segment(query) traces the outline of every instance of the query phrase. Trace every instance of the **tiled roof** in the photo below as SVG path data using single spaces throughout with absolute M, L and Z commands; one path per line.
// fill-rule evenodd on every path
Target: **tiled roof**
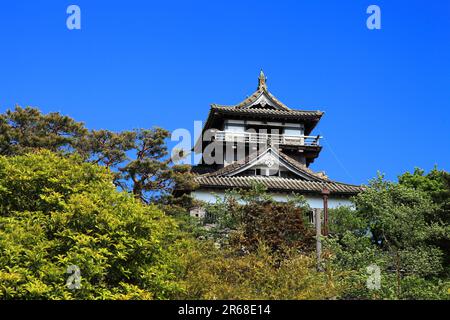
M 280 151 L 279 153 L 281 157 L 293 166 L 298 170 L 303 172 L 313 177 L 314 180 L 325 181 L 331 181 L 323 174 L 321 174 L 313 171 L 304 165 Z
M 206 174 L 208 176 L 222 176 L 227 175 L 245 166 L 254 160 L 259 156 L 263 155 L 266 152 L 257 151 L 253 153 L 242 159 L 224 167 L 214 172 Z M 312 180 L 320 181 L 324 181 L 326 182 L 330 180 L 324 176 L 313 171 L 289 156 L 278 150 L 276 153 L 278 156 L 296 169 L 301 172 Z
M 268 91 L 266 83 L 266 78 L 263 72 L 261 71 L 258 81 L 258 86 L 257 90 L 243 101 L 235 105 L 224 105 L 212 104 L 211 109 L 225 112 L 245 114 L 267 114 L 281 116 L 310 116 L 316 118 L 322 116 L 323 112 L 317 111 L 311 111 L 293 110 L 277 99 L 272 93 Z
M 262 95 L 265 95 L 271 102 L 273 106 L 279 109 L 288 111 L 291 109 L 288 107 L 280 101 L 265 88 L 260 88 L 251 95 L 248 97 L 243 101 L 235 105 L 216 105 L 216 106 L 228 108 L 233 108 L 240 109 L 245 108 L 257 101 Z
M 219 113 L 226 114 L 252 115 L 261 115 L 280 116 L 288 118 L 316 119 L 320 119 L 324 113 L 320 111 L 289 110 L 281 110 L 265 108 L 240 108 L 225 106 L 220 106 L 212 104 L 211 107 L 211 111 L 218 111 Z
M 257 102 L 260 97 L 264 98 L 266 103 L 267 103 L 276 109 L 287 110 L 291 109 L 280 101 L 268 91 L 266 83 L 267 78 L 265 76 L 262 69 L 258 78 L 258 86 L 256 91 L 252 95 L 248 97 L 242 102 L 232 106 L 226 106 L 233 108 L 244 108 L 248 107 Z
M 206 173 L 195 178 L 200 187 L 206 187 L 226 189 L 227 188 L 246 188 L 251 187 L 253 183 L 257 182 L 262 184 L 270 190 L 274 190 L 288 192 L 303 192 L 320 193 L 325 188 L 335 194 L 356 194 L 364 190 L 362 187 L 338 182 L 330 180 L 325 176 L 313 171 L 289 156 L 276 149 L 269 148 L 262 152 L 256 152 L 239 161 L 237 161 L 214 172 Z M 244 176 L 234 175 L 253 161 L 257 161 L 259 157 L 264 157 L 268 152 L 273 153 L 293 167 L 297 170 L 299 178 L 288 178 L 273 176 Z
M 324 114 L 324 113 L 320 111 L 289 110 L 285 110 L 262 108 L 238 108 L 226 106 L 220 106 L 212 104 L 206 122 L 202 130 L 202 134 L 197 141 L 194 150 L 197 150 L 200 145 L 202 137 L 205 131 L 219 125 L 220 124 L 216 123 L 218 119 L 222 119 L 227 116 L 241 116 L 253 119 L 263 118 L 266 121 L 278 121 L 282 119 L 295 122 L 302 122 L 305 126 L 305 135 L 309 135 Z
M 195 178 L 201 188 L 217 188 L 222 189 L 251 187 L 253 183 L 260 183 L 266 186 L 270 191 L 313 193 L 320 193 L 326 188 L 333 194 L 353 195 L 364 190 L 361 186 L 350 185 L 329 180 L 326 176 L 312 171 L 302 164 L 278 150 L 267 150 L 263 152 L 256 152 L 241 160 L 210 173 L 205 167 L 201 167 L 203 173 Z M 308 135 L 314 128 L 322 116 L 324 112 L 316 111 L 292 110 L 281 102 L 267 90 L 266 78 L 262 70 L 258 79 L 258 88 L 252 95 L 237 105 L 228 106 L 212 104 L 202 133 L 215 126 L 220 126 L 227 114 L 230 118 L 261 119 L 268 121 L 297 121 L 305 124 L 305 134 Z M 238 176 L 244 171 L 253 166 L 252 161 L 258 162 L 262 154 L 267 151 L 277 155 L 285 167 L 294 173 L 299 178 L 289 178 L 274 176 Z M 194 149 L 198 152 L 203 152 L 200 136 Z
M 334 194 L 356 194 L 364 190 L 364 188 L 360 186 L 350 185 L 331 181 L 327 182 L 311 181 L 296 179 L 278 177 L 256 176 L 235 176 L 231 177 L 215 176 L 196 176 L 196 181 L 201 187 L 222 188 L 220 189 L 235 188 L 249 188 L 255 183 L 259 183 L 267 187 L 270 191 L 299 192 L 303 192 L 320 193 L 325 188 Z
M 222 125 L 224 116 L 241 117 L 249 119 L 262 119 L 275 122 L 280 121 L 291 122 L 302 122 L 305 126 L 305 135 L 309 135 L 322 117 L 324 113 L 320 111 L 295 110 L 288 107 L 268 91 L 266 83 L 266 78 L 262 70 L 258 79 L 258 86 L 257 90 L 243 101 L 235 105 L 224 105 L 212 104 L 202 131 L 202 135 L 207 130 Z M 194 150 L 199 150 L 200 142 L 200 138 L 196 143 Z

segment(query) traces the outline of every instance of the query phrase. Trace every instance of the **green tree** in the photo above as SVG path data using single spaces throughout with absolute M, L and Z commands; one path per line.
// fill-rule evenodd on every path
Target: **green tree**
M 245 254 L 237 252 L 230 248 L 216 249 L 209 241 L 198 245 L 196 250 L 191 250 L 182 258 L 186 260 L 184 279 L 186 290 L 177 298 L 200 299 L 281 299 L 285 300 L 310 299 L 333 299 L 339 296 L 341 288 L 338 277 L 332 273 L 317 272 L 314 258 L 299 253 L 294 249 L 287 250 L 283 254 L 275 253 L 265 245 L 258 246 L 255 251 Z
M 441 237 L 441 230 L 434 225 L 428 218 L 437 207 L 426 192 L 408 187 L 404 185 L 385 181 L 381 176 L 371 181 L 366 190 L 354 198 L 356 210 L 345 208 L 331 211 L 331 237 L 326 241 L 330 250 L 333 262 L 341 271 L 354 270 L 346 280 L 350 284 L 347 298 L 397 298 L 401 299 L 418 298 L 438 298 L 446 295 L 445 287 L 448 283 L 448 279 L 444 273 L 443 252 L 432 240 Z M 367 277 L 366 268 L 373 263 L 382 269 L 382 290 L 368 290 L 364 284 Z
M 131 184 L 131 189 L 135 197 L 145 203 L 159 201 L 167 204 L 174 202 L 173 192 L 180 189 L 191 188 L 194 186 L 193 176 L 190 172 L 190 165 L 175 164 L 173 159 L 169 155 L 166 143 L 166 139 L 170 138 L 170 132 L 164 129 L 157 127 L 149 130 L 145 129 L 135 130 L 133 149 L 135 153 L 134 157 L 127 162 L 124 166 L 119 167 L 122 177 Z
M 166 142 L 171 133 L 161 128 L 141 129 L 130 131 L 114 132 L 107 130 L 87 130 L 82 122 L 77 122 L 71 118 L 57 113 L 42 114 L 38 109 L 30 107 L 22 108 L 18 106 L 13 110 L 8 110 L 0 116 L 0 155 L 10 156 L 24 154 L 28 152 L 43 149 L 64 154 L 78 153 L 85 161 L 102 165 L 110 169 L 114 176 L 114 183 L 124 190 L 129 190 L 139 199 L 143 202 L 148 203 L 157 201 L 179 211 L 182 206 L 189 206 L 191 199 L 185 194 L 180 193 L 174 196 L 174 191 L 188 187 L 192 189 L 194 184 L 190 170 L 190 166 L 177 164 L 169 157 Z
M 107 130 L 93 130 L 84 136 L 77 147 L 77 151 L 85 158 L 93 163 L 103 165 L 110 169 L 114 168 L 128 160 L 127 152 L 133 149 L 134 145 L 135 133 L 130 131 L 124 131 L 117 133 Z
M 179 232 L 174 221 L 152 205 L 144 206 L 127 193 L 117 191 L 112 182 L 113 176 L 105 167 L 83 162 L 78 156 L 62 157 L 47 151 L 11 157 L 0 156 L 0 298 L 7 299 L 168 299 L 184 290 L 179 281 L 179 274 L 183 270 L 180 260 L 188 241 L 181 240 Z M 69 276 L 66 272 L 70 265 L 78 266 L 81 272 L 81 288 L 73 290 L 66 288 L 66 282 Z
M 17 105 L 15 110 L 8 110 L 3 114 L 0 115 L 0 155 L 12 155 L 23 154 L 30 151 L 38 149 L 45 149 L 53 151 L 70 151 L 76 148 L 80 141 L 88 132 L 83 123 L 77 122 L 68 116 L 64 116 L 56 112 L 46 114 L 42 114 L 38 109 L 30 107 L 23 108 Z
M 218 197 L 216 203 L 205 205 L 208 215 L 212 217 L 217 226 L 212 229 L 212 234 L 221 242 L 225 241 L 240 250 L 244 248 L 248 251 L 255 251 L 262 242 L 273 251 L 283 252 L 288 248 L 295 248 L 305 253 L 310 253 L 314 246 L 314 231 L 312 227 L 306 220 L 310 210 L 303 197 L 293 194 L 288 202 L 283 203 L 274 201 L 267 192 L 266 188 L 259 184 L 255 184 L 250 189 L 227 191 L 223 199 Z
M 425 217 L 428 223 L 434 226 L 434 238 L 428 241 L 438 246 L 444 254 L 444 269 L 450 278 L 450 173 L 443 170 L 438 170 L 436 167 L 427 174 L 421 168 L 416 168 L 412 174 L 408 172 L 400 176 L 399 177 L 399 183 L 407 187 L 424 192 L 431 198 L 435 206 L 435 210 L 430 210 L 428 215 Z

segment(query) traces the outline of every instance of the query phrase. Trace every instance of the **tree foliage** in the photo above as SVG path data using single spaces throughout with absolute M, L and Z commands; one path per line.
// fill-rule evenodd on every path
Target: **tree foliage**
M 183 290 L 178 281 L 178 273 L 181 269 L 179 249 L 185 244 L 178 239 L 179 235 L 174 221 L 152 205 L 144 206 L 126 193 L 117 191 L 112 182 L 112 176 L 106 168 L 83 162 L 77 156 L 63 157 L 45 151 L 37 153 L 11 157 L 0 157 L 0 298 L 7 299 L 158 299 L 170 298 Z M 68 290 L 66 283 L 69 276 L 66 272 L 71 264 L 79 267 L 81 274 L 81 289 Z
M 333 299 L 339 296 L 341 290 L 337 279 L 333 273 L 318 272 L 315 268 L 315 260 L 309 256 L 299 253 L 294 249 L 287 250 L 282 255 L 275 253 L 268 247 L 262 244 L 253 251 L 246 254 L 240 254 L 231 248 L 218 249 L 209 243 L 199 244 L 198 250 L 192 250 L 183 258 L 187 259 L 184 279 L 186 290 L 179 298 L 198 299 L 280 299 L 286 300 L 307 299 Z
M 308 254 L 312 250 L 314 241 L 314 230 L 306 221 L 309 208 L 302 197 L 293 195 L 290 201 L 283 203 L 274 201 L 266 191 L 264 186 L 256 184 L 247 190 L 237 190 L 226 193 L 223 199 L 218 197 L 215 204 L 206 205 L 207 212 L 214 217 L 216 225 L 213 231 L 220 235 L 225 235 L 228 243 L 247 251 L 255 251 L 261 242 L 274 251 L 282 251 L 288 248 L 294 248 Z
M 399 184 L 415 190 L 423 192 L 430 197 L 434 205 L 434 210 L 429 211 L 425 218 L 428 223 L 434 227 L 433 238 L 428 241 L 432 243 L 440 248 L 444 255 L 444 269 L 450 278 L 450 173 L 443 170 L 438 170 L 436 167 L 427 174 L 422 169 L 416 168 L 412 174 L 408 172 L 399 177 Z
M 180 203 L 189 204 L 187 197 L 181 200 L 173 196 L 173 191 L 188 187 L 192 188 L 194 184 L 189 165 L 175 164 L 172 158 L 168 156 L 166 141 L 170 134 L 167 130 L 158 127 L 150 129 L 137 129 L 129 131 L 115 132 L 107 130 L 87 130 L 83 124 L 56 112 L 47 114 L 41 113 L 38 109 L 29 107 L 23 108 L 18 106 L 13 110 L 9 110 L 0 115 L 0 154 L 10 156 L 24 154 L 28 152 L 44 149 L 63 154 L 79 154 L 85 161 L 102 165 L 110 169 L 114 176 L 114 182 L 118 186 L 133 193 L 136 198 L 146 203 L 158 201 L 167 205 Z
M 345 298 L 393 298 L 397 299 L 426 298 L 436 298 L 445 297 L 447 293 L 448 280 L 446 266 L 443 259 L 444 251 L 436 244 L 436 240 L 446 236 L 443 232 L 448 226 L 441 224 L 437 225 L 435 220 L 428 218 L 434 215 L 438 207 L 427 192 L 409 187 L 402 183 L 398 184 L 386 181 L 380 176 L 371 182 L 366 190 L 354 198 L 356 210 L 348 208 L 340 208 L 331 212 L 331 225 L 332 236 L 326 241 L 333 258 L 331 263 L 341 271 L 349 270 L 349 277 L 344 279 L 349 285 Z M 381 268 L 382 275 L 381 290 L 369 290 L 366 286 L 365 281 L 368 276 L 366 268 L 373 264 Z
M 124 179 L 132 182 L 132 191 L 135 197 L 147 203 L 151 201 L 162 200 L 167 200 L 175 190 L 186 188 L 194 184 L 189 165 L 174 164 L 172 158 L 168 156 L 168 150 L 165 141 L 171 135 L 168 131 L 161 128 L 155 128 L 151 130 L 140 129 L 134 132 L 133 150 L 136 156 L 119 169 Z
M 170 133 L 162 128 L 140 129 L 118 132 L 106 130 L 87 130 L 83 124 L 58 113 L 43 114 L 38 109 L 18 107 L 0 115 L 0 299 L 7 299 L 270 299 L 448 299 L 450 287 L 450 173 L 435 168 L 427 174 L 421 169 L 401 175 L 398 183 L 388 182 L 381 177 L 372 180 L 365 191 L 353 198 L 353 208 L 340 207 L 329 211 L 330 235 L 324 239 L 324 272 L 315 271 L 314 238 L 313 226 L 306 221 L 310 210 L 303 198 L 295 195 L 286 203 L 275 202 L 261 185 L 255 185 L 247 190 L 236 190 L 228 192 L 214 204 L 206 205 L 208 223 L 204 225 L 188 216 L 188 211 L 194 204 L 189 196 L 177 191 L 196 188 L 188 166 L 176 164 L 169 156 L 166 143 Z M 69 266 L 78 266 L 81 272 L 81 289 L 71 290 L 66 285 Z M 381 272 L 381 288 L 370 290 L 367 284 L 369 266 L 378 266 Z
M 53 151 L 67 151 L 74 150 L 82 139 L 88 132 L 82 123 L 76 122 L 70 117 L 61 115 L 57 112 L 53 112 L 48 114 L 42 114 L 38 109 L 29 107 L 23 108 L 17 105 L 14 111 L 8 110 L 3 114 L 0 115 L 0 155 L 14 155 L 23 154 L 36 149 L 45 149 Z

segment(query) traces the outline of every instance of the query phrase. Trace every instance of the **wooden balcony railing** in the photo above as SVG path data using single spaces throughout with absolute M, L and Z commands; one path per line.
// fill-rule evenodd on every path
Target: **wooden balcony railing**
M 216 131 L 215 136 L 215 141 L 236 142 L 249 143 L 262 144 L 260 143 L 269 144 L 288 145 L 311 146 L 319 146 L 319 139 L 323 138 L 319 136 L 298 136 L 278 134 L 255 133 L 243 132 L 220 131 Z

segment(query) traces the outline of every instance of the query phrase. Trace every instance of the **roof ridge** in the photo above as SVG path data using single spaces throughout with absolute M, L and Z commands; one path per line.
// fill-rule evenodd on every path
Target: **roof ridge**
M 214 177 L 200 176 L 196 178 L 199 184 L 207 187 L 234 188 L 250 187 L 252 181 L 260 182 L 267 187 L 272 190 L 299 191 L 314 192 L 321 193 L 324 187 L 328 188 L 333 193 L 357 194 L 357 193 L 365 190 L 364 186 L 352 185 L 334 181 L 312 181 L 288 178 L 268 176 L 269 177 L 259 176 L 216 176 Z
M 257 101 L 261 96 L 265 94 L 271 101 L 274 105 L 270 105 L 277 110 L 277 108 L 283 110 L 287 111 L 291 110 L 290 108 L 279 100 L 268 90 L 266 82 L 267 79 L 262 70 L 261 70 L 260 74 L 258 78 L 258 86 L 256 90 L 249 96 L 237 104 L 229 106 L 236 109 L 243 109 L 248 107 Z
M 246 157 L 232 163 L 214 172 L 207 173 L 202 176 L 220 176 L 231 173 L 247 165 L 257 158 L 262 156 L 267 153 L 271 150 L 277 154 L 296 169 L 313 179 L 328 182 L 331 180 L 326 178 L 310 169 L 296 160 L 283 153 L 280 149 L 276 149 L 271 146 L 262 151 L 258 150 L 246 156 Z
M 323 177 L 321 174 L 317 173 L 310 169 L 305 165 L 299 162 L 281 151 L 279 151 L 279 154 L 284 157 L 287 161 L 297 167 L 297 169 L 304 171 L 314 176 L 314 177 L 327 182 L 331 180 L 326 177 Z
M 290 113 L 288 112 L 297 113 L 313 113 L 322 115 L 325 112 L 318 110 L 314 110 L 294 109 L 282 109 L 284 110 L 277 109 L 257 108 L 245 109 L 247 108 L 237 107 L 233 105 L 222 105 L 214 103 L 210 105 L 210 109 L 228 110 L 233 111 L 240 111 L 255 110 L 260 111 L 285 112 Z
M 244 166 L 250 162 L 250 161 L 267 152 L 270 148 L 266 148 L 263 152 L 259 153 L 261 152 L 258 150 L 246 156 L 246 157 L 236 161 L 214 172 L 206 174 L 209 176 L 220 176 L 221 174 L 225 174 L 234 169 L 239 169 L 239 167 Z
M 261 156 L 269 150 L 274 148 L 270 147 L 261 152 L 257 151 L 250 154 L 244 158 L 228 165 L 216 171 L 197 175 L 197 177 L 202 177 L 233 178 L 244 178 L 279 179 L 297 181 L 308 181 L 306 180 L 285 177 L 269 176 L 223 176 L 225 174 L 235 171 L 249 163 L 254 158 Z M 320 175 L 304 165 L 282 152 L 278 150 L 278 154 L 283 157 L 291 164 L 292 164 L 299 170 L 309 175 L 318 180 L 309 181 L 307 182 L 328 183 L 334 183 L 351 187 L 360 187 L 361 185 L 350 184 L 341 182 L 320 176 Z
M 341 182 L 333 180 L 323 180 L 319 181 L 315 180 L 305 180 L 288 177 L 272 176 L 259 175 L 251 176 L 218 176 L 220 175 L 213 176 L 209 176 L 209 174 L 202 174 L 200 175 L 196 175 L 196 177 L 221 178 L 219 179 L 242 179 L 240 178 L 248 179 L 246 178 L 253 179 L 278 179 L 283 180 L 298 181 L 302 181 L 310 183 L 326 183 L 324 184 L 335 183 L 349 186 L 353 186 L 357 187 L 362 185 L 358 185 Z

